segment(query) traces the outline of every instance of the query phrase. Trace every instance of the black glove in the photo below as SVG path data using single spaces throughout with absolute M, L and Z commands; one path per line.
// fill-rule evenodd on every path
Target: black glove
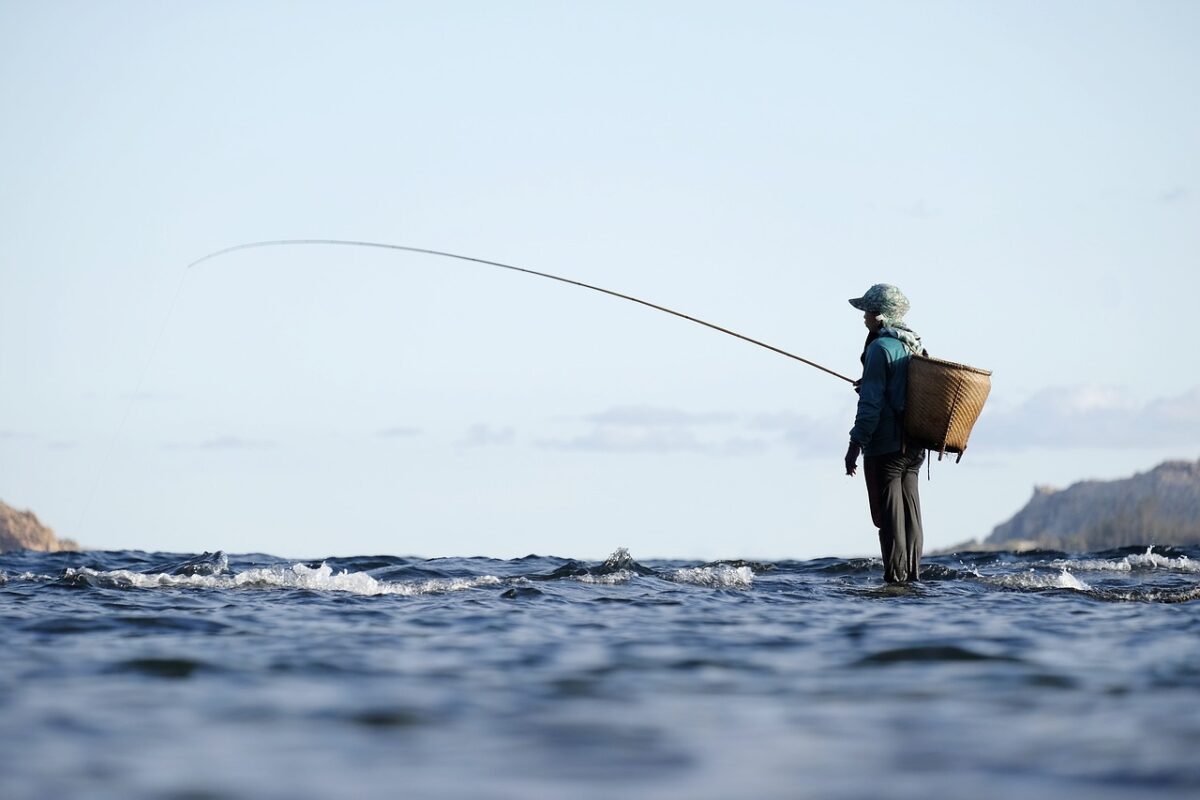
M 857 467 L 857 460 L 862 448 L 858 443 L 851 441 L 845 455 L 844 462 L 847 476 L 852 476 L 856 475 Z

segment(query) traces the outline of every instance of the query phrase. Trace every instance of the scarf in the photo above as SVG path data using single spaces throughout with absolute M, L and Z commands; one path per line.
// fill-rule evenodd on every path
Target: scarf
M 904 345 L 911 355 L 922 355 L 924 351 L 920 336 L 905 324 L 903 320 L 888 320 L 879 331 L 879 336 L 885 336 L 897 339 Z

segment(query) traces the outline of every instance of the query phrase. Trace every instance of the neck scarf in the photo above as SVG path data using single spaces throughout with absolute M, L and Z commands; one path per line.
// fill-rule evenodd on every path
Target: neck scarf
M 911 355 L 921 355 L 924 351 L 920 336 L 907 326 L 905 322 L 901 320 L 885 320 L 884 325 L 879 331 L 879 335 L 897 339 L 904 345 Z

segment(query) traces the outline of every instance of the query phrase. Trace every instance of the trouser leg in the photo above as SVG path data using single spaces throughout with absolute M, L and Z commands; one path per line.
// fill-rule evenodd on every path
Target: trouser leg
M 901 488 L 902 468 L 897 468 L 897 454 L 864 457 L 864 472 L 873 523 L 877 526 L 885 580 L 890 583 L 906 580 L 908 555 L 905 538 L 903 493 Z
M 881 530 L 881 537 L 886 536 L 890 541 L 889 551 L 884 560 L 884 578 L 889 583 L 906 581 L 908 577 L 909 548 L 906 523 L 906 513 L 902 483 L 904 474 L 895 468 L 895 463 L 888 463 L 884 469 L 885 476 L 882 484 L 883 514 L 884 526 Z
M 892 547 L 892 537 L 886 531 L 888 527 L 885 522 L 885 508 L 882 471 L 881 466 L 883 460 L 878 457 L 869 456 L 864 458 L 863 469 L 872 523 L 877 529 L 882 559 L 885 565 L 889 563 Z
M 904 512 L 904 523 L 906 534 L 906 568 L 908 580 L 919 580 L 920 562 L 923 549 L 923 529 L 919 493 L 919 479 L 920 467 L 924 460 L 925 454 L 923 450 L 908 457 L 901 484 Z
M 918 491 L 919 481 L 919 469 L 924 459 L 924 451 L 914 451 L 864 458 L 864 470 L 873 521 L 878 529 L 885 580 L 890 583 L 919 579 L 920 558 L 923 545 L 923 532 Z

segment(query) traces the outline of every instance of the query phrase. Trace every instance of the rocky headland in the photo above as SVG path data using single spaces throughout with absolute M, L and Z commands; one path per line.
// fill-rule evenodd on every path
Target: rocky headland
M 1009 520 L 997 526 L 983 542 L 974 541 L 955 546 L 949 551 L 1051 549 L 1076 552 L 1095 551 L 1138 545 L 1200 545 L 1200 461 L 1167 461 L 1146 472 L 1120 480 L 1078 482 L 1064 489 L 1038 486 L 1028 503 Z
M 71 539 L 59 539 L 50 528 L 42 524 L 31 511 L 17 510 L 0 500 L 0 552 L 23 549 L 50 552 L 80 550 L 78 544 Z

